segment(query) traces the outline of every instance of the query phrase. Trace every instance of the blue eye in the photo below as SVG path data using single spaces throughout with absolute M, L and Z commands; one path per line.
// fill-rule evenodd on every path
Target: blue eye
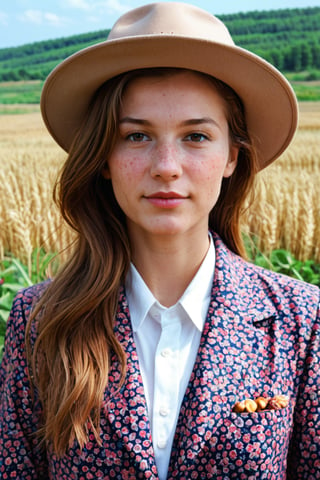
M 142 133 L 138 132 L 134 133 L 133 133 L 127 136 L 127 139 L 133 142 L 139 142 L 148 141 L 149 139 L 150 138 L 146 135 Z
M 191 140 L 189 141 L 200 143 L 204 141 L 204 140 L 208 140 L 208 137 L 206 135 L 199 133 L 192 133 L 186 137 L 185 136 L 186 140 Z

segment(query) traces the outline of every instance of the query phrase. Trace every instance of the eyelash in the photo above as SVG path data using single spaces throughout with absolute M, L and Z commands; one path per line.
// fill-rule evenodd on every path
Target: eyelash
M 197 140 L 194 139 L 192 140 L 196 142 L 194 143 L 200 143 L 204 141 L 205 140 L 209 140 L 209 137 L 203 133 L 195 132 L 186 136 L 185 139 L 190 139 L 191 141 L 191 137 L 195 137 L 199 139 Z M 200 141 L 199 138 L 202 137 L 202 138 Z
M 210 140 L 208 136 L 202 133 L 196 132 L 189 134 L 182 140 L 186 141 L 190 140 L 196 143 L 201 143 L 206 140 Z M 141 132 L 135 132 L 126 136 L 126 139 L 130 141 L 139 143 L 146 139 L 149 140 L 149 136 Z M 192 140 L 192 137 L 196 137 L 194 138 Z
M 140 142 L 144 139 L 150 140 L 149 139 L 149 137 L 145 134 L 141 132 L 135 132 L 126 136 L 126 140 L 139 143 Z M 137 137 L 141 137 L 139 139 L 135 138 Z

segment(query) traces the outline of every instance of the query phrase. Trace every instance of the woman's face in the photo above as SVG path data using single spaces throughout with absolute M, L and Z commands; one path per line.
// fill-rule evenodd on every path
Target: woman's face
M 208 79 L 196 73 L 185 71 L 162 77 L 141 77 L 132 81 L 125 92 L 119 118 L 119 127 L 118 138 L 103 175 L 111 180 L 116 199 L 126 216 L 129 235 L 131 239 L 144 238 L 151 236 L 201 234 L 207 235 L 209 214 L 219 196 L 222 179 L 231 175 L 236 167 L 238 148 L 230 146 L 225 103 Z

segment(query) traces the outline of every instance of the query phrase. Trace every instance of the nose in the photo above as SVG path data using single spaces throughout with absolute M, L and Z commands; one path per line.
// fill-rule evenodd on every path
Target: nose
M 164 180 L 170 180 L 175 179 L 180 177 L 182 172 L 182 168 L 180 154 L 175 146 L 167 143 L 165 144 L 156 146 L 152 152 L 151 173 L 153 177 L 160 177 Z

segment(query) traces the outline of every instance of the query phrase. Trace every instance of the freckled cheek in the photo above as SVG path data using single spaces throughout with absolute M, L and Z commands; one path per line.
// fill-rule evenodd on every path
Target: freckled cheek
M 221 189 L 221 183 L 223 179 L 223 175 L 225 164 L 225 156 L 220 157 L 214 157 L 212 160 L 204 162 L 195 167 L 191 173 L 191 178 L 193 179 L 193 183 L 197 191 L 201 193 L 201 202 L 206 202 L 204 203 L 212 209 L 219 196 Z
M 126 182 L 131 181 L 140 176 L 143 170 L 142 162 L 138 158 L 134 158 L 124 159 L 119 160 L 121 161 L 116 161 L 112 162 L 110 166 L 111 176 L 114 180 L 122 180 Z
M 201 162 L 194 164 L 191 173 L 193 178 L 198 178 L 200 181 L 201 179 L 205 182 L 219 182 L 223 175 L 226 163 L 225 156 L 218 157 L 211 161 Z

